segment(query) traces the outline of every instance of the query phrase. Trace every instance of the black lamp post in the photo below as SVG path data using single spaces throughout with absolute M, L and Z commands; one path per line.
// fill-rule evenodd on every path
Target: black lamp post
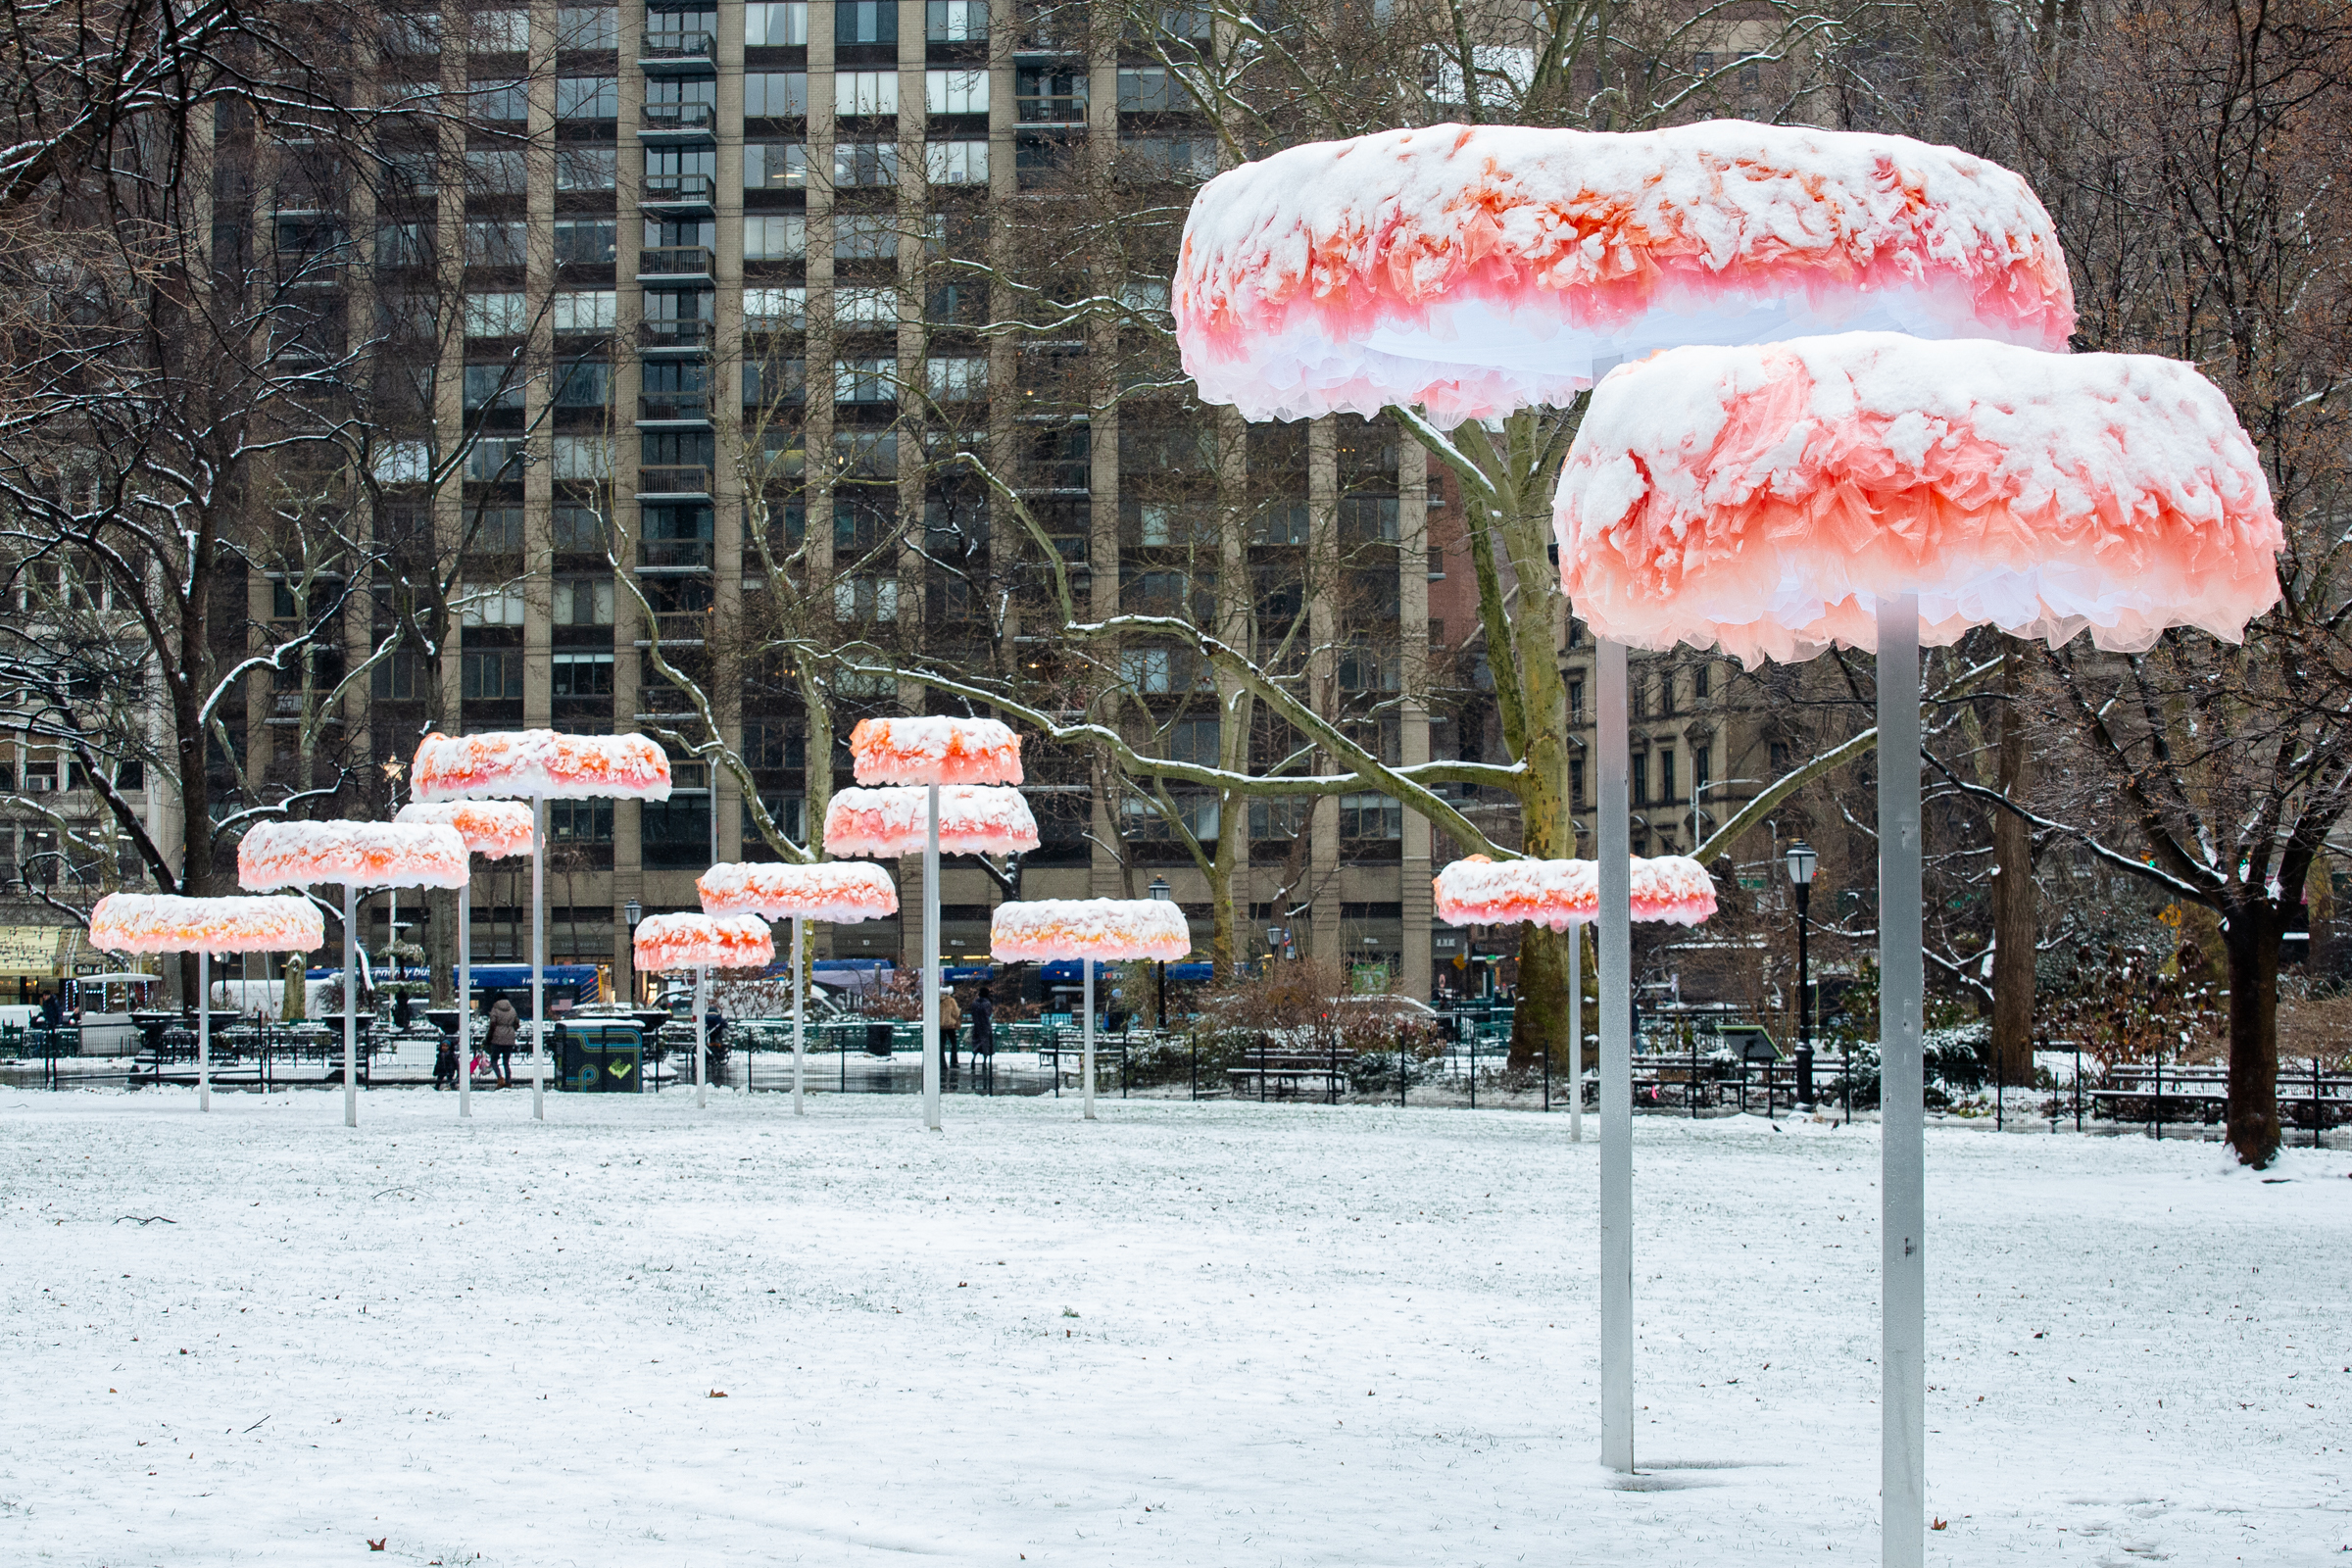
M 1818 854 L 1800 839 L 1791 843 L 1787 853 L 1787 867 L 1794 895 L 1797 917 L 1798 957 L 1798 1032 L 1796 1100 L 1801 1107 L 1810 1108 L 1814 1101 L 1812 1079 L 1813 1062 L 1811 1002 L 1809 986 L 1809 893 L 1818 862 Z
M 634 933 L 643 916 L 643 908 L 639 899 L 631 898 L 624 902 L 623 912 L 630 943 L 632 984 L 628 1004 L 633 1008 L 637 1001 L 638 981 L 634 963 Z
M 1160 1033 L 1165 1033 L 1167 1026 L 1166 992 L 1166 962 L 1163 958 L 1157 964 L 1157 1026 Z M 1172 889 L 1163 877 L 1155 875 L 1149 887 L 1149 894 L 1152 900 L 1163 903 L 1172 901 Z

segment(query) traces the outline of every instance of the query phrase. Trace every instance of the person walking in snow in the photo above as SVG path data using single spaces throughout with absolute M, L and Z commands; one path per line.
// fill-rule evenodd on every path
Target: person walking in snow
M 942 991 L 939 1006 L 939 1023 L 942 1045 L 947 1056 L 949 1071 L 952 1078 L 958 1065 L 958 1037 L 962 1016 L 962 1010 L 953 991 Z
M 444 1036 L 438 1047 L 435 1060 L 433 1086 L 437 1092 L 446 1087 L 456 1087 L 459 1064 L 458 1045 L 454 1037 Z
M 984 986 L 978 990 L 969 1011 L 970 1027 L 969 1045 L 976 1061 L 976 1069 L 985 1074 L 988 1081 L 988 1092 L 993 1094 L 993 1000 L 988 989 Z
M 511 1000 L 502 995 L 491 1009 L 485 1043 L 502 1087 L 512 1088 L 512 1057 L 517 1044 L 519 1017 Z

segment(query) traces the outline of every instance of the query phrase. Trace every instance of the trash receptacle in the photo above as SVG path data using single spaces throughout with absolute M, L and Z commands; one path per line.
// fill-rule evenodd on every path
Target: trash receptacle
M 865 1027 L 865 1052 L 870 1054 L 885 1057 L 892 1054 L 893 1025 L 888 1022 L 869 1022 Z
M 558 1037 L 559 1087 L 571 1092 L 639 1093 L 643 1052 L 641 1032 L 628 1025 L 593 1025 L 564 1030 Z

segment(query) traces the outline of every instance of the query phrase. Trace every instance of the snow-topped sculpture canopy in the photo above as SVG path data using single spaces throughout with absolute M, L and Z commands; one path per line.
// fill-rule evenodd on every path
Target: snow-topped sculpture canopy
M 671 785 L 669 761 L 658 743 L 644 735 L 582 735 L 538 729 L 452 737 L 428 733 L 416 752 L 411 776 L 412 792 L 420 803 L 485 798 L 621 799 L 666 802 Z
M 832 861 L 809 864 L 774 863 L 719 863 L 698 876 L 696 887 L 705 912 L 713 915 L 754 914 L 772 919 L 795 918 L 832 923 L 856 923 L 898 913 L 898 894 L 888 874 L 872 863 Z
M 1000 720 L 950 716 L 862 718 L 854 728 L 849 743 L 857 781 L 861 785 L 1015 785 L 1023 781 L 1019 736 Z
M 1990 339 L 2062 350 L 2075 321 L 2070 280 L 2047 212 L 2019 175 L 1968 154 L 1896 136 L 1716 122 L 1637 134 L 1445 124 L 1292 148 L 1224 173 L 1200 190 L 1189 216 L 1171 297 L 1184 365 L 1207 401 L 1233 404 L 1251 419 L 1292 418 L 1420 403 L 1441 425 L 1571 400 L 1600 366 L 1687 343 L 1755 343 L 1805 333 L 1870 328 Z
M 466 846 L 455 828 L 427 823 L 379 823 L 335 820 L 264 822 L 247 831 L 238 848 L 239 884 L 256 892 L 334 883 L 348 887 L 393 887 L 465 888 L 469 882 Z
M 102 951 L 126 954 L 281 952 L 310 952 L 324 944 L 323 915 L 309 900 L 292 896 L 201 898 L 173 895 L 114 893 L 99 900 L 89 919 L 90 945 Z
M 1538 923 L 1558 931 L 1595 919 L 1598 911 L 1597 865 L 1592 860 L 1525 858 L 1498 862 L 1475 854 L 1446 866 L 1434 880 L 1435 909 L 1440 918 L 1455 926 Z M 1631 858 L 1631 917 L 1638 921 L 1696 925 L 1715 913 L 1716 900 L 1712 878 L 1696 860 L 1684 857 Z
M 1631 876 L 1631 914 L 1635 921 L 1695 926 L 1713 915 L 1717 907 L 1716 890 L 1710 875 L 1696 859 L 1678 856 L 1633 858 Z
M 1806 659 L 1832 643 L 1875 649 L 1878 605 L 1916 593 L 1922 643 L 1946 645 L 1981 622 L 2058 645 L 2084 628 L 2107 651 L 2143 651 L 2170 625 L 2195 625 L 2230 642 L 2279 596 L 2274 559 L 2283 540 L 2256 451 L 2221 393 L 2186 364 L 2139 355 L 2050 355 L 1984 342 L 1929 343 L 1889 334 L 1849 334 L 1757 347 L 1679 350 L 1613 371 L 1595 392 L 1564 466 L 1554 505 L 1566 589 L 1596 634 L 1647 649 L 1718 645 L 1743 661 Z
M 691 912 L 650 915 L 636 926 L 633 951 L 636 967 L 647 972 L 693 968 L 734 968 L 764 967 L 774 960 L 774 944 L 768 924 L 753 914 L 716 916 Z
M 1188 924 L 1178 904 L 1159 900 L 1044 900 L 999 905 L 992 917 L 991 954 L 1000 961 L 1077 959 L 1119 961 L 1140 959 L 1182 960 L 1193 948 Z
M 923 852 L 927 833 L 926 790 L 916 785 L 874 789 L 850 788 L 836 793 L 828 806 L 824 844 L 831 854 L 891 858 Z M 1031 808 L 1015 789 L 948 784 L 940 788 L 940 849 L 946 855 L 1015 854 L 1037 849 L 1041 840 Z
M 519 802 L 454 801 L 438 803 L 415 803 L 401 808 L 394 820 L 402 823 L 417 822 L 450 826 L 457 831 L 468 851 L 494 859 L 529 855 L 533 848 L 533 808 Z

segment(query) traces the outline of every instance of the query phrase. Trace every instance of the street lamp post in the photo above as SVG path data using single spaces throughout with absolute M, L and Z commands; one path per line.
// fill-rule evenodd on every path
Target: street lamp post
M 1787 853 L 1787 869 L 1793 889 L 1797 917 L 1798 964 L 1798 1029 L 1796 1101 L 1801 1108 L 1810 1109 L 1814 1102 L 1812 1075 L 1813 1063 L 1811 1003 L 1809 987 L 1809 895 L 1818 860 L 1817 853 L 1801 840 L 1792 841 Z
M 1157 965 L 1157 1029 L 1164 1035 L 1167 1026 L 1166 988 L 1166 961 L 1162 958 Z M 1157 902 L 1172 902 L 1172 889 L 1163 877 L 1155 875 L 1149 887 L 1150 898 Z

